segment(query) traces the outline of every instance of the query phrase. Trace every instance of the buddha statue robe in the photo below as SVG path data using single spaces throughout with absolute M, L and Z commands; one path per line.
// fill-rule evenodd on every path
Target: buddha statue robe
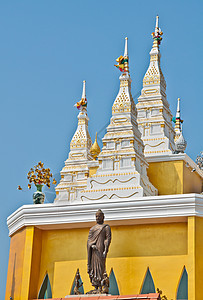
M 105 224 L 97 224 L 90 229 L 87 243 L 88 261 L 88 271 L 90 278 L 90 280 L 95 289 L 101 288 L 101 282 L 103 279 L 103 275 L 105 272 L 106 255 L 107 255 L 109 247 L 111 240 L 111 230 L 109 225 Z

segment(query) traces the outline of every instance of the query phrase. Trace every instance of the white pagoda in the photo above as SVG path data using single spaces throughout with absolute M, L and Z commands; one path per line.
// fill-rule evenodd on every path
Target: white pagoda
M 103 138 L 103 147 L 101 152 L 98 157 L 99 165 L 96 174 L 89 178 L 87 182 L 87 189 L 83 190 L 79 195 L 78 200 L 95 200 L 104 199 L 102 200 L 128 198 L 140 196 L 148 196 L 157 194 L 157 190 L 150 182 L 147 175 L 147 170 L 148 164 L 144 156 L 144 147 L 138 127 L 136 117 L 136 107 L 131 94 L 131 80 L 129 72 L 128 41 L 126 37 L 124 56 L 120 56 L 117 61 L 121 63 L 123 69 L 120 78 L 120 89 L 112 107 L 112 116 L 109 124 L 107 128 L 107 132 Z
M 137 117 L 138 127 L 142 135 L 142 139 L 145 146 L 144 152 L 145 156 L 150 156 L 165 155 L 172 154 L 175 149 L 174 142 L 174 137 L 175 133 L 172 124 L 172 116 L 167 99 L 166 94 L 166 83 L 161 69 L 160 62 L 161 55 L 160 53 L 159 46 L 162 39 L 161 37 L 163 33 L 159 27 L 158 20 L 159 22 L 159 18 L 157 15 L 156 20 L 155 32 L 152 33 L 153 39 L 153 44 L 152 48 L 150 52 L 150 63 L 146 73 L 143 80 L 143 88 L 137 104 Z
M 90 149 L 92 145 L 92 141 L 88 129 L 88 123 L 89 119 L 87 113 L 86 87 L 86 83 L 87 82 L 83 81 L 83 88 L 82 97 L 80 101 L 76 105 L 80 110 L 78 117 L 78 125 L 75 133 L 71 141 L 70 146 L 70 151 L 68 159 L 65 161 L 65 165 L 61 172 L 61 179 L 60 183 L 56 186 L 56 197 L 55 201 L 72 201 L 76 200 L 78 196 L 78 192 L 86 188 L 87 179 L 89 174 L 88 162 L 93 159 L 90 152 Z

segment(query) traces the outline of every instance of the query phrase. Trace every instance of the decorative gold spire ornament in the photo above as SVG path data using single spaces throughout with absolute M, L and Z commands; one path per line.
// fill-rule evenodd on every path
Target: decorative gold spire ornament
M 152 36 L 154 40 L 154 46 L 159 46 L 161 42 L 163 33 L 159 27 L 159 17 L 157 14 L 156 19 L 156 23 L 155 30 L 152 34 Z
M 119 63 L 117 65 L 113 65 L 115 66 L 122 72 L 129 72 L 128 56 L 128 39 L 126 36 L 125 41 L 125 46 L 124 55 L 119 57 L 120 58 L 118 58 L 115 60 Z
M 77 109 L 81 111 L 83 109 L 87 107 L 86 91 L 86 82 L 84 79 L 83 84 L 83 89 L 82 96 L 81 100 L 74 105 L 75 107 L 76 105 Z
M 101 150 L 98 144 L 97 139 L 97 133 L 96 131 L 95 141 L 90 149 L 90 152 L 94 159 L 95 160 L 96 160 L 98 156 L 101 151 Z

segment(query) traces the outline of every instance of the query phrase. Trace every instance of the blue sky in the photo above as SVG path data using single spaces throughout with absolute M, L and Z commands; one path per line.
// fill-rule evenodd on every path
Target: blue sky
M 33 190 L 21 192 L 16 189 L 18 185 L 27 186 L 26 174 L 30 168 L 40 160 L 55 174 L 59 173 L 68 155 L 70 141 L 77 125 L 77 109 L 73 106 L 81 97 L 83 79 L 87 81 L 88 114 L 90 119 L 89 128 L 92 140 L 98 130 L 100 140 L 106 131 L 100 131 L 109 121 L 111 114 L 111 107 L 119 88 L 119 71 L 114 67 L 115 59 L 123 53 L 125 35 L 129 38 L 130 73 L 132 80 L 132 94 L 136 103 L 142 87 L 142 80 L 149 63 L 149 54 L 152 44 L 151 32 L 154 30 L 156 13 L 160 15 L 160 26 L 164 34 L 160 48 L 162 56 L 161 63 L 167 86 L 167 95 L 173 115 L 175 114 L 177 98 L 181 97 L 181 113 L 184 120 L 183 127 L 185 137 L 188 143 L 186 153 L 195 160 L 198 153 L 203 150 L 202 139 L 202 129 L 203 125 L 202 114 L 203 109 L 202 90 L 202 55 L 203 51 L 202 34 L 203 1 L 152 1 L 118 0 L 114 1 L 44 0 L 10 0 L 0 2 L 0 87 L 1 115 L 0 119 L 1 137 L 0 157 L 1 161 L 1 183 L 0 264 L 1 268 L 0 283 L 0 295 L 3 300 L 5 291 L 9 248 L 9 242 L 6 217 L 23 204 L 31 204 Z M 53 201 L 54 193 L 46 193 L 47 201 Z

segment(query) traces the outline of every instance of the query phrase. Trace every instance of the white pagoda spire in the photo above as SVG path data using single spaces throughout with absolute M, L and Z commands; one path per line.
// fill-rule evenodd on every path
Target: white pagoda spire
M 61 180 L 56 188 L 56 192 L 57 196 L 55 201 L 72 201 L 77 200 L 78 192 L 86 188 L 87 182 L 87 178 L 89 173 L 88 162 L 93 159 L 90 150 L 92 143 L 90 135 L 88 129 L 88 123 L 89 119 L 87 113 L 86 85 L 86 81 L 83 81 L 83 86 L 82 97 L 80 101 L 75 104 L 75 105 L 79 111 L 78 118 L 78 125 L 70 144 L 70 150 L 68 159 L 65 162 L 65 166 L 61 172 Z
M 80 99 L 86 99 L 86 82 L 84 79 L 83 83 L 83 87 L 82 98 Z
M 129 73 L 129 65 L 128 48 L 128 39 L 126 36 L 125 41 L 124 53 L 123 57 L 122 55 L 115 60 L 119 63 L 116 65 L 115 65 L 122 73 L 123 71 L 123 75 L 127 75 L 125 74 Z
M 178 98 L 177 107 L 176 116 L 177 120 L 179 118 L 180 120 L 180 98 Z
M 83 88 L 81 100 L 74 105 L 78 108 L 79 112 L 80 111 L 78 115 L 78 126 L 76 131 L 71 141 L 70 145 L 70 149 L 74 151 L 79 151 L 81 154 L 81 149 L 84 153 L 83 154 L 83 159 L 92 159 L 92 158 L 89 151 L 92 145 L 92 142 L 89 134 L 88 127 L 88 123 L 89 119 L 87 113 L 87 109 L 86 88 L 86 82 L 84 79 L 83 84 Z
M 159 17 L 157 14 L 156 18 L 156 22 L 155 31 L 155 35 L 157 35 L 159 30 Z
M 182 131 L 181 127 L 181 123 L 183 123 L 183 120 L 181 120 L 180 115 L 180 98 L 178 98 L 177 105 L 176 116 L 174 121 L 174 117 L 173 120 L 175 124 L 175 129 L 174 127 L 175 132 L 175 136 L 174 140 L 176 141 L 179 137 Z
M 128 50 L 128 39 L 126 36 L 125 40 L 125 44 L 124 55 L 124 72 L 128 72 L 129 74 L 129 65 Z
M 174 150 L 174 130 L 171 122 L 172 116 L 166 96 L 166 83 L 161 69 L 160 62 L 161 55 L 160 53 L 159 46 L 161 42 L 163 33 L 159 26 L 159 18 L 160 17 L 156 16 L 156 21 L 155 30 L 152 34 L 153 41 L 153 45 L 150 54 L 150 63 L 146 73 L 143 80 L 143 88 L 140 97 L 138 98 L 137 111 L 137 120 L 140 130 L 142 134 L 142 139 L 145 145 L 145 149 L 144 152 L 146 156 L 151 156 L 171 154 Z
M 180 98 L 178 98 L 177 106 L 176 117 L 172 119 L 175 123 L 175 139 L 174 137 L 175 145 L 175 153 L 184 153 L 185 150 L 187 145 L 187 141 L 185 139 L 183 135 L 182 128 L 182 126 L 183 120 L 181 120 L 180 109 Z
M 125 46 L 124 53 L 124 57 L 128 57 L 128 39 L 126 36 L 125 41 Z
M 131 94 L 131 80 L 129 72 L 128 59 L 128 40 L 126 37 L 125 44 L 124 56 L 121 56 L 117 59 L 118 65 L 116 65 L 122 73 L 119 78 L 120 82 L 120 89 L 112 107 L 112 116 L 109 124 L 107 128 L 107 132 L 102 139 L 103 145 L 102 151 L 98 155 L 99 168 L 97 170 L 96 174 L 87 180 L 87 189 L 83 191 L 79 194 L 79 199 L 84 200 L 115 199 L 131 198 L 131 197 L 155 195 L 157 194 L 157 190 L 149 181 L 147 174 L 147 170 L 148 164 L 144 156 L 144 147 L 138 127 L 136 119 L 136 109 L 134 101 Z

